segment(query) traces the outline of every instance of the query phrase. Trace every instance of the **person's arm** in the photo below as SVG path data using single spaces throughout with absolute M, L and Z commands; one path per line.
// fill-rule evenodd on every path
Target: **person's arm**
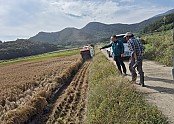
M 121 44 L 121 54 L 124 54 L 124 46 L 123 42 L 119 43 Z
M 111 43 L 108 45 L 104 46 L 101 48 L 99 49 L 103 49 L 108 48 L 112 46 L 112 43 Z
M 120 42 L 121 55 L 121 57 L 124 57 L 124 46 L 123 42 Z

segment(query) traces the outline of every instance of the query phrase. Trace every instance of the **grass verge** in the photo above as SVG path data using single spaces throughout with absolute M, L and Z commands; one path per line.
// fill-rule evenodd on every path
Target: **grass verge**
M 8 60 L 0 60 L 0 66 L 5 65 L 12 64 L 20 62 L 35 61 L 41 61 L 46 60 L 52 58 L 58 57 L 69 56 L 74 55 L 79 53 L 79 49 L 71 49 L 73 50 L 58 51 L 46 53 L 38 55 L 27 57 L 20 58 Z
M 95 56 L 93 60 L 93 62 L 90 68 L 89 77 L 89 87 L 87 111 L 87 119 L 86 119 L 88 124 L 168 124 L 167 120 L 161 112 L 154 106 L 148 104 L 144 99 L 141 93 L 137 92 L 134 87 L 130 84 L 128 80 L 121 77 L 113 64 L 107 60 L 105 56 L 100 52 L 98 51 Z

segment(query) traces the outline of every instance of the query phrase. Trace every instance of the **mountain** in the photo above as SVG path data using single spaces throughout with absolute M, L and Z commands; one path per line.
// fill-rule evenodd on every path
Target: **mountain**
M 92 34 L 99 39 L 102 38 L 110 37 L 111 35 L 116 34 L 124 33 L 128 31 L 132 31 L 134 30 L 130 28 L 132 28 L 132 25 L 124 24 L 105 24 L 97 22 L 91 22 L 89 23 L 84 27 L 80 30 L 84 32 L 90 32 L 88 33 Z
M 162 16 L 168 15 L 174 13 L 174 9 L 172 9 L 164 13 L 157 15 L 157 17 Z
M 49 32 L 40 32 L 36 35 L 30 38 L 29 40 L 34 41 L 39 41 L 52 43 L 62 45 L 82 45 L 87 43 L 96 42 L 100 41 L 101 39 L 108 38 L 112 35 L 115 34 L 119 34 L 124 33 L 128 31 L 135 32 L 135 33 L 138 32 L 142 31 L 146 26 L 151 24 L 158 20 L 162 19 L 163 17 L 164 16 L 169 14 L 174 13 L 174 9 L 173 9 L 161 14 L 160 14 L 136 24 L 119 24 L 121 23 L 113 24 L 105 24 L 98 22 L 91 22 L 81 29 L 71 28 L 66 28 L 61 31 L 57 32 L 47 33 Z
M 91 35 L 91 34 L 75 28 L 66 28 L 61 31 L 59 32 L 46 33 L 48 32 L 40 32 L 35 36 L 30 38 L 29 40 L 34 41 L 39 41 L 52 43 L 56 44 L 65 45 L 81 45 L 81 43 L 86 43 L 92 39 L 96 39 L 94 35 Z

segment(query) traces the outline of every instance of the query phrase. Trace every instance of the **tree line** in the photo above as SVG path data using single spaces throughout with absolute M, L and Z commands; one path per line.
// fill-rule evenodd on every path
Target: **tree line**
M 147 26 L 143 29 L 142 33 L 146 33 L 159 32 L 172 29 L 173 27 L 174 29 L 173 25 L 174 19 L 174 13 L 170 14 L 165 16 L 159 20 Z
M 29 56 L 34 55 L 40 54 L 48 52 L 50 52 L 61 49 L 62 48 L 57 47 L 57 45 L 50 44 L 48 43 L 38 42 L 34 42 L 27 40 L 21 39 L 19 39 L 15 41 L 5 42 L 0 42 L 0 60 L 5 60 L 12 59 L 16 58 Z

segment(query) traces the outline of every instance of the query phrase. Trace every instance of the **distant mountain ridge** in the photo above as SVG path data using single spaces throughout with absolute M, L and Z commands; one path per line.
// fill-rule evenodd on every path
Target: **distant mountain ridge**
M 113 24 L 106 24 L 98 22 L 91 22 L 81 29 L 71 28 L 66 28 L 58 32 L 54 32 L 50 33 L 46 32 L 40 32 L 36 35 L 30 38 L 29 39 L 29 40 L 34 41 L 39 41 L 52 43 L 62 45 L 84 45 L 82 44 L 97 42 L 104 38 L 108 38 L 112 35 L 115 34 L 119 34 L 127 32 L 127 31 L 136 32 L 142 31 L 147 25 L 151 24 L 160 19 L 164 16 L 168 14 L 174 13 L 174 9 L 173 9 L 161 14 L 160 14 L 136 24 L 119 24 L 121 23 Z
M 174 9 L 172 9 L 164 13 L 157 15 L 157 18 L 159 16 L 163 16 L 168 15 L 174 13 Z M 156 16 L 155 15 L 155 17 L 156 17 Z

